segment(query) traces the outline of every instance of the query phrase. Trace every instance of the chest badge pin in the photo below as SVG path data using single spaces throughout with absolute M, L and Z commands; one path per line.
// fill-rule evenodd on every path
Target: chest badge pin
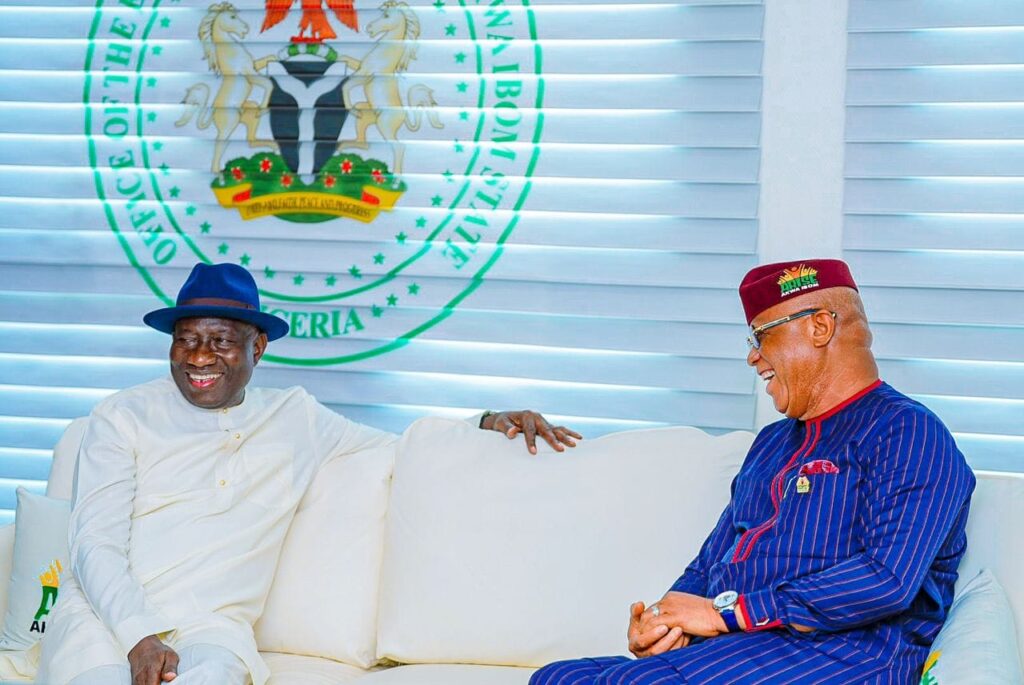
M 810 490 L 810 480 L 805 476 L 800 476 L 796 483 L 796 490 L 798 494 L 807 494 Z

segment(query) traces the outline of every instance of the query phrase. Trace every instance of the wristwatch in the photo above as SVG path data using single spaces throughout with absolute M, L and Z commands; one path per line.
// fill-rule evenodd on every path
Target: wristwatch
M 736 604 L 738 600 L 739 596 L 737 592 L 730 590 L 718 594 L 713 600 L 713 606 L 718 611 L 730 632 L 740 632 L 740 627 L 735 612 Z

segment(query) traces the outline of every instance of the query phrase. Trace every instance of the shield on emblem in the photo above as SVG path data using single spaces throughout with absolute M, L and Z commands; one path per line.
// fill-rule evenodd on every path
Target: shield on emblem
M 330 50 L 327 58 L 314 54 L 299 54 L 269 65 L 268 71 L 274 85 L 270 100 L 270 123 L 272 134 L 288 167 L 294 172 L 309 178 L 316 174 L 333 155 L 343 126 L 348 116 L 342 97 L 342 85 L 348 77 L 346 64 L 333 60 L 334 51 Z

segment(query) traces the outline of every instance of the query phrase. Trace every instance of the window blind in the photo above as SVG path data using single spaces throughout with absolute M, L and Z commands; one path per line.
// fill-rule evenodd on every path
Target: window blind
M 943 2 L 851 0 L 849 17 L 844 250 L 861 284 L 874 329 L 883 377 L 931 407 L 953 431 L 961 448 L 974 467 L 1021 471 L 1024 451 L 1024 193 L 1024 6 L 1016 2 L 981 0 Z
M 756 260 L 763 6 L 754 1 L 529 3 L 525 1 L 356 2 L 356 30 L 331 13 L 324 15 L 335 39 L 300 32 L 300 9 L 271 27 L 262 2 L 208 3 L 185 0 L 0 0 L 0 479 L 0 509 L 13 509 L 16 483 L 42 487 L 52 446 L 67 423 L 113 391 L 166 374 L 168 338 L 141 325 L 141 315 L 172 299 L 195 261 L 233 261 L 253 272 L 268 310 L 291 321 L 293 335 L 272 344 L 253 381 L 266 386 L 303 385 L 329 406 L 354 419 L 395 431 L 426 414 L 464 415 L 480 408 L 535 408 L 590 435 L 631 427 L 687 423 L 716 431 L 753 428 L 754 378 L 744 364 L 744 326 L 734 287 Z

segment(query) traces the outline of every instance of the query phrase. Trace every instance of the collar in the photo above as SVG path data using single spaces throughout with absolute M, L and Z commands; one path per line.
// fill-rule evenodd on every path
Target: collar
M 878 379 L 866 387 L 858 391 L 835 406 L 825 412 L 806 421 L 805 423 L 819 423 L 833 416 L 845 408 L 868 394 L 882 385 L 883 381 Z

